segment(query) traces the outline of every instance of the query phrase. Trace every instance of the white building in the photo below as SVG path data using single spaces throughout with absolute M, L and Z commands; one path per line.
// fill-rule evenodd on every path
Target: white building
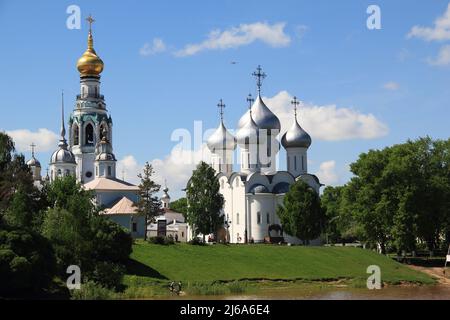
M 287 171 L 277 171 L 277 155 L 280 143 L 277 139 L 281 128 L 280 121 L 276 116 L 266 105 L 261 96 L 261 83 L 265 75 L 259 66 L 254 75 L 257 79 L 258 94 L 256 100 L 248 97 L 249 109 L 240 119 L 235 137 L 225 128 L 221 109 L 221 120 L 218 128 L 210 137 L 207 142 L 208 147 L 212 153 L 211 165 L 216 170 L 220 185 L 220 191 L 225 201 L 223 212 L 227 241 L 232 243 L 259 242 L 269 241 L 278 242 L 282 240 L 292 243 L 299 243 L 300 239 L 295 238 L 283 233 L 281 224 L 276 212 L 277 207 L 282 204 L 285 193 L 289 190 L 290 185 L 299 179 L 303 180 L 318 193 L 321 186 L 318 178 L 314 175 L 308 173 L 307 164 L 307 151 L 311 144 L 311 138 L 305 130 L 298 123 L 296 110 L 298 103 L 295 97 L 292 103 L 294 107 L 292 127 L 282 136 L 281 143 L 287 153 Z M 232 159 L 237 145 L 239 145 L 240 170 L 236 173 L 232 171 L 233 166 Z M 222 108 L 224 104 L 217 105 Z

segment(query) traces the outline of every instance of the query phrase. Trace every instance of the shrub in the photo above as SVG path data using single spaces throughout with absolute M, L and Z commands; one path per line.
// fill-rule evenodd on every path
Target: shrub
M 202 240 L 197 237 L 194 237 L 193 239 L 189 241 L 189 244 L 194 245 L 205 245 L 205 244 Z
M 155 236 L 157 237 L 150 237 L 148 240 L 149 242 L 153 244 L 164 245 L 170 245 L 175 243 L 173 237 Z
M 73 290 L 71 294 L 71 298 L 75 300 L 106 300 L 114 298 L 114 292 L 99 284 L 93 281 L 89 281 L 82 284 L 80 289 Z

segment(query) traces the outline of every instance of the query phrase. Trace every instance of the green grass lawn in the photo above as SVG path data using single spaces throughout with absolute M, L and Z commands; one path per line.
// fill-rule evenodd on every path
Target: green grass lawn
M 146 243 L 140 240 L 133 246 L 132 259 L 125 282 L 138 279 L 158 282 L 172 280 L 187 282 L 206 282 L 242 280 L 291 280 L 324 281 L 336 279 L 347 279 L 365 283 L 368 276 L 366 270 L 369 265 L 378 265 L 381 269 L 382 282 L 394 284 L 402 282 L 413 282 L 425 284 L 435 283 L 433 279 L 424 273 L 415 271 L 388 258 L 371 251 L 358 248 L 334 247 L 315 247 L 263 245 L 229 245 L 197 246 L 185 244 L 180 244 L 165 246 Z

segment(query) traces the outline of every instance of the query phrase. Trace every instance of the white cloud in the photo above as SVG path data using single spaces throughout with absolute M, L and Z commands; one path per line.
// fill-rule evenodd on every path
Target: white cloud
M 148 162 L 152 165 L 155 172 L 153 179 L 159 184 L 164 185 L 166 179 L 171 195 L 175 195 L 174 199 L 182 195 L 181 190 L 185 188 L 186 184 L 197 164 L 202 160 L 208 163 L 210 162 L 210 152 L 204 143 L 201 147 L 194 151 L 183 149 L 179 144 L 172 149 L 171 153 L 162 159 L 157 158 Z M 129 155 L 118 161 L 117 168 L 117 175 L 121 180 L 123 176 L 122 171 L 124 171 L 124 177 L 126 181 L 136 184 L 139 184 L 140 180 L 137 176 L 137 174 L 141 173 L 144 166 L 144 164 L 139 164 L 133 155 Z
M 146 43 L 144 45 L 139 51 L 140 55 L 144 56 L 148 56 L 163 52 L 166 50 L 166 46 L 162 39 L 158 38 L 154 38 L 152 44 Z
M 449 2 L 446 12 L 441 16 L 437 18 L 434 22 L 434 27 L 430 28 L 431 27 L 413 26 L 412 28 L 406 37 L 411 38 L 416 37 L 428 41 L 441 41 L 450 40 L 450 4 Z
M 400 87 L 400 86 L 397 82 L 391 81 L 389 82 L 388 82 L 384 84 L 383 83 L 383 88 L 387 90 L 394 91 L 398 90 Z
M 381 137 L 387 135 L 389 131 L 387 125 L 383 123 L 372 114 L 365 114 L 350 108 L 339 108 L 335 105 L 320 106 L 303 103 L 302 101 L 298 114 L 299 121 L 303 128 L 311 135 L 313 140 L 317 139 L 329 141 L 333 141 L 355 139 L 372 139 Z M 271 98 L 265 98 L 266 105 L 277 115 L 281 122 L 282 128 L 282 133 L 292 126 L 293 120 L 293 109 L 291 104 L 292 96 L 286 91 L 282 91 Z
M 338 184 L 339 180 L 339 178 L 336 172 L 336 162 L 333 160 L 329 161 L 327 161 L 320 164 L 319 169 L 316 174 L 319 179 L 323 184 L 328 185 L 334 185 Z
M 286 23 L 282 22 L 271 25 L 265 22 L 257 22 L 250 24 L 241 24 L 237 27 L 233 27 L 223 31 L 217 29 L 210 32 L 207 39 L 200 43 L 186 45 L 183 49 L 176 52 L 175 55 L 181 57 L 193 55 L 205 50 L 222 50 L 239 47 L 250 44 L 256 41 L 260 41 L 273 47 L 281 47 L 289 45 L 292 39 L 284 32 L 284 30 Z
M 6 132 L 13 140 L 15 144 L 16 150 L 20 152 L 25 152 L 30 150 L 30 146 L 32 143 L 36 144 L 36 152 L 45 152 L 55 150 L 57 147 L 57 143 L 60 137 L 55 133 L 45 128 L 41 128 L 34 132 L 27 129 L 22 129 L 7 131 Z
M 430 58 L 426 61 L 431 65 L 438 66 L 445 66 L 450 64 L 450 45 L 446 45 L 442 47 L 441 48 L 436 58 Z

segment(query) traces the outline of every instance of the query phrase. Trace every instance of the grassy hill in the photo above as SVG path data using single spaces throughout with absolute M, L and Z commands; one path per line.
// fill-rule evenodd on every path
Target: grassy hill
M 166 246 L 149 244 L 141 241 L 135 244 L 133 248 L 132 259 L 128 274 L 136 279 L 144 277 L 148 280 L 179 280 L 185 282 L 209 282 L 241 280 L 292 280 L 329 281 L 335 279 L 344 279 L 355 280 L 364 284 L 368 276 L 366 270 L 369 265 L 378 265 L 381 269 L 382 281 L 393 284 L 403 282 L 412 282 L 426 284 L 430 284 L 435 281 L 427 275 L 413 270 L 386 257 L 370 251 L 357 248 L 335 247 L 315 247 L 263 245 L 231 245 L 197 246 L 182 244 Z

